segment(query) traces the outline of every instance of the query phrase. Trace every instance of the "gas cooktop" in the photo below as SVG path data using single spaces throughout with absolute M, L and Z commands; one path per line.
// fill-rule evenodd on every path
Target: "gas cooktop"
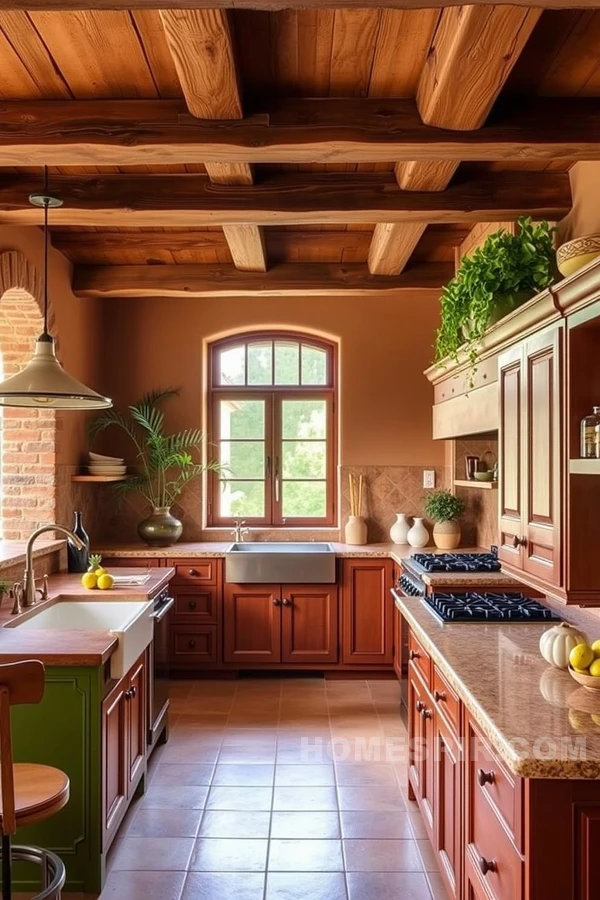
M 439 592 L 423 597 L 423 601 L 442 622 L 533 622 L 559 620 L 559 617 L 536 600 L 528 597 L 521 593 L 486 592 L 446 593 Z
M 414 563 L 416 568 L 428 573 L 486 573 L 500 571 L 500 563 L 496 555 L 492 553 L 416 553 L 411 555 L 410 560 Z

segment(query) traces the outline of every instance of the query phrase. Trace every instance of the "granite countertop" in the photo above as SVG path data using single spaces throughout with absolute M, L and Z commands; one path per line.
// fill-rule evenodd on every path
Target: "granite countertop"
M 61 666 L 99 666 L 107 661 L 118 645 L 117 639 L 106 630 L 95 630 L 19 629 L 16 623 L 24 619 L 34 617 L 37 613 L 55 603 L 61 598 L 110 601 L 118 602 L 123 600 L 146 601 L 150 599 L 169 582 L 175 572 L 170 567 L 151 570 L 151 579 L 142 587 L 114 588 L 108 591 L 86 591 L 81 585 L 79 575 L 59 574 L 49 577 L 49 598 L 47 602 L 37 604 L 34 609 L 28 610 L 18 617 L 11 616 L 11 603 L 7 598 L 0 610 L 0 664 L 35 658 L 48 665 Z M 123 568 L 119 574 L 140 574 L 140 568 Z
M 418 597 L 396 598 L 396 604 L 414 632 L 441 671 L 460 696 L 472 717 L 513 772 L 518 776 L 534 778 L 600 779 L 600 696 L 579 686 L 568 673 L 549 666 L 539 654 L 540 635 L 552 625 L 543 623 L 440 624 Z M 600 635 L 600 620 L 594 625 L 588 615 L 584 629 L 591 640 Z M 558 614 L 567 612 L 559 606 Z

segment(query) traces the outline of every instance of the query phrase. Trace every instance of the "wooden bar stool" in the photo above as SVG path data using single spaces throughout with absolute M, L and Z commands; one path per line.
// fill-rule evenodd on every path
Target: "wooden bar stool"
M 2 900 L 12 900 L 12 861 L 19 860 L 37 863 L 42 867 L 43 889 L 31 900 L 59 900 L 66 877 L 64 863 L 55 853 L 32 846 L 13 846 L 11 839 L 19 827 L 45 820 L 64 807 L 69 800 L 69 779 L 65 773 L 53 767 L 28 763 L 13 763 L 10 709 L 11 705 L 40 703 L 45 687 L 44 667 L 41 662 L 33 660 L 0 666 L 0 828 L 2 836 Z

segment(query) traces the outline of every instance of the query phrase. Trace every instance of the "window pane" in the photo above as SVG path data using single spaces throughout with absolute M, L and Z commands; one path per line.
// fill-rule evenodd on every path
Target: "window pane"
M 301 379 L 303 385 L 323 385 L 327 384 L 327 355 L 326 351 L 303 344 L 301 350 Z
M 282 421 L 283 438 L 300 439 L 324 439 L 326 435 L 326 426 L 327 404 L 325 400 L 284 400 L 282 404 Z
M 264 517 L 265 499 L 264 481 L 222 481 L 221 485 L 220 506 L 220 517 Z
M 261 400 L 225 400 L 220 401 L 220 436 L 222 440 L 232 439 L 262 439 L 265 435 L 265 402 Z
M 283 445 L 283 477 L 291 479 L 307 478 L 326 479 L 326 441 L 307 442 L 287 441 Z
M 299 344 L 295 342 L 286 342 L 280 341 L 275 343 L 275 384 L 280 385 L 299 385 L 299 365 L 300 351 Z
M 224 385 L 241 385 L 245 384 L 245 345 L 241 345 L 222 350 L 219 354 L 219 363 L 218 367 L 219 377 L 219 384 Z
M 273 349 L 272 342 L 256 342 L 248 345 L 248 385 L 270 385 L 273 383 L 272 360 Z
M 228 469 L 223 473 L 225 477 L 240 478 L 263 478 L 265 470 L 265 455 L 263 442 L 249 442 L 245 441 L 235 442 L 223 441 L 221 445 L 220 461 Z
M 282 517 L 326 517 L 326 482 L 287 482 L 282 483 Z

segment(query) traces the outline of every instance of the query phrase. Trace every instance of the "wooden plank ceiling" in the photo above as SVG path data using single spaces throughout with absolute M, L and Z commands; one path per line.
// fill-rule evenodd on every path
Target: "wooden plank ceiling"
M 258 292 L 297 291 L 383 289 L 440 285 L 454 262 L 455 251 L 477 219 L 508 219 L 528 210 L 562 216 L 569 206 L 567 172 L 575 159 L 600 157 L 600 11 L 494 5 L 419 9 L 385 8 L 320 8 L 318 0 L 308 9 L 128 9 L 111 0 L 112 9 L 43 9 L 45 3 L 0 2 L 0 222 L 37 223 L 40 215 L 27 210 L 27 193 L 42 181 L 42 164 L 48 160 L 51 183 L 68 201 L 52 225 L 53 242 L 76 266 L 75 283 L 98 296 L 112 296 L 121 285 L 131 292 L 162 265 L 161 285 L 174 278 L 172 296 L 194 289 L 194 266 L 198 267 L 197 296 L 208 296 L 211 277 L 221 286 L 214 292 L 227 295 L 239 269 L 240 292 L 256 281 Z M 565 98 L 557 113 L 539 97 Z M 236 160 L 233 146 L 239 138 L 249 149 Z M 220 134 L 226 142 L 217 160 L 212 149 Z M 101 135 L 104 115 L 106 136 L 88 141 L 86 130 Z M 110 266 L 131 268 L 111 277 Z M 107 291 L 99 289 L 99 276 L 107 278 Z M 320 149 L 306 146 L 314 134 Z M 278 153 L 264 151 L 278 140 Z M 185 267 L 175 284 L 175 266 Z M 158 151 L 145 152 L 148 138 Z

